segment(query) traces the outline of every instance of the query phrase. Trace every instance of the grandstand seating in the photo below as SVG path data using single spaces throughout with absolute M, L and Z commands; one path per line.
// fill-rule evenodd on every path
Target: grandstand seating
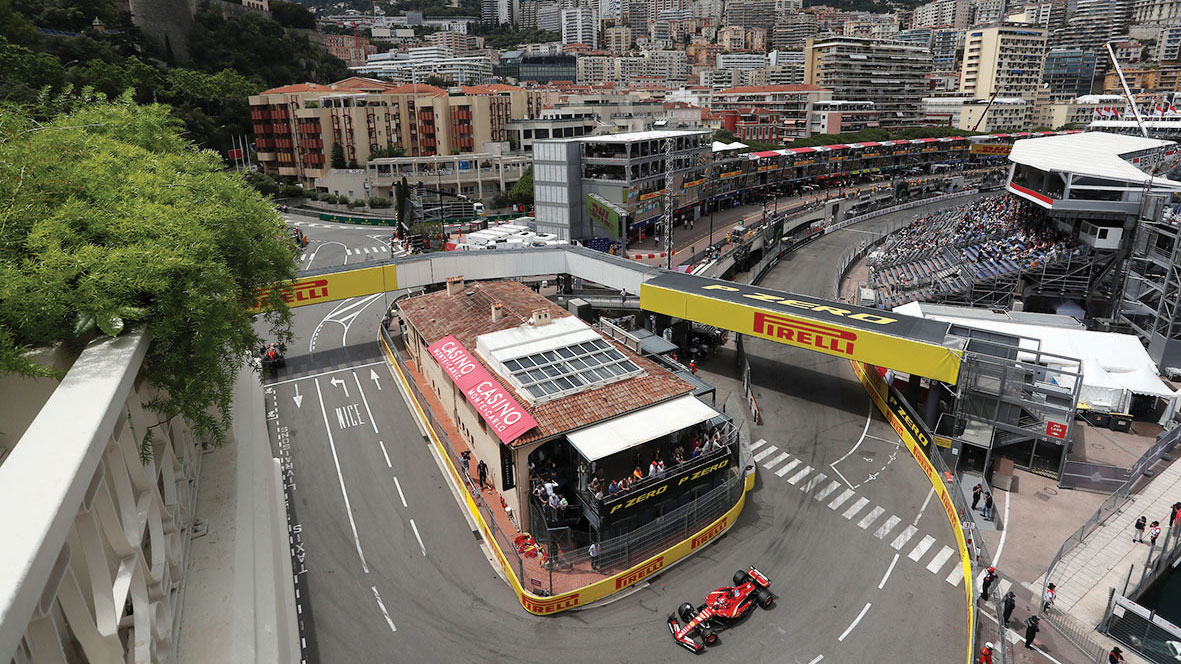
M 1068 260 L 1083 253 L 1083 249 L 1070 239 L 1030 215 L 1023 201 L 1010 196 L 997 196 L 978 200 L 966 205 L 917 218 L 910 224 L 891 235 L 870 262 L 871 285 L 877 293 L 877 307 L 890 308 L 912 301 L 936 301 L 953 298 L 986 283 L 1015 278 L 1020 273 Z

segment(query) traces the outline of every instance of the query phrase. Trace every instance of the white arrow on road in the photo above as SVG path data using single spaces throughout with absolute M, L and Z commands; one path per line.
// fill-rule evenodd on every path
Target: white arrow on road
M 303 400 L 303 396 L 299 394 L 298 385 L 297 383 L 295 386 L 295 394 L 293 398 L 297 408 L 301 408 L 302 400 Z
M 347 385 L 343 379 L 337 378 L 333 378 L 329 381 L 331 385 L 341 387 L 344 391 L 346 398 L 350 397 L 349 396 Z
M 370 376 L 373 381 L 377 387 L 380 392 L 382 389 L 379 381 L 379 377 L 375 370 L 371 368 Z

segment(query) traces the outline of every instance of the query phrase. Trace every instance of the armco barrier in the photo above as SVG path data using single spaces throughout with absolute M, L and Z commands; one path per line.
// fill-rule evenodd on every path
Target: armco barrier
M 963 197 L 979 193 L 979 189 L 969 189 L 964 191 L 951 193 L 917 200 L 891 207 L 885 208 L 847 219 L 835 224 L 825 227 L 824 234 L 840 230 L 854 224 L 891 213 L 946 200 Z
M 916 416 L 912 416 L 901 401 L 892 397 L 890 388 L 875 368 L 856 361 L 851 361 L 854 370 L 874 402 L 906 445 L 912 456 L 932 484 L 954 532 L 964 572 L 964 586 L 966 595 L 968 634 L 967 663 L 972 664 L 975 652 L 974 639 L 975 615 L 973 562 L 969 554 L 961 521 L 956 507 L 944 481 L 924 452 L 923 447 L 931 448 L 933 442 L 920 424 Z
M 733 526 L 745 505 L 746 494 L 754 487 L 755 474 L 752 472 L 739 480 L 744 484 L 736 504 L 720 517 L 676 544 L 619 573 L 573 591 L 542 597 L 525 590 L 518 571 L 510 562 L 484 514 L 468 491 L 462 491 L 467 509 L 475 521 L 482 536 L 497 560 L 523 608 L 536 615 L 548 615 L 588 605 L 635 584 L 671 566 L 727 531 Z M 447 471 L 457 486 L 464 487 L 463 478 L 425 411 L 426 406 L 419 402 L 406 375 L 393 355 L 393 351 L 382 334 L 380 341 L 388 363 L 396 373 L 400 388 L 412 403 L 414 412 L 428 433 L 430 440 L 441 457 L 446 461 Z

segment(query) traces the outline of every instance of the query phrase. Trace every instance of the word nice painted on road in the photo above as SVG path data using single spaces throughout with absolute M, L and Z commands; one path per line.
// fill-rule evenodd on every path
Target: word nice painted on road
M 536 426 L 537 422 L 525 410 L 454 336 L 449 335 L 428 346 L 427 350 L 473 405 L 483 420 L 492 428 L 503 443 L 508 444 Z

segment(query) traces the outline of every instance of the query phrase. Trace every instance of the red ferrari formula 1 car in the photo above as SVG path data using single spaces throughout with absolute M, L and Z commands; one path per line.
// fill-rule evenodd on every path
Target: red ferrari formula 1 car
M 753 565 L 747 571 L 736 571 L 733 578 L 734 586 L 723 587 L 709 593 L 704 604 L 696 608 L 690 603 L 683 603 L 674 615 L 669 616 L 668 625 L 675 641 L 692 652 L 699 653 L 718 642 L 718 632 L 734 625 L 749 616 L 757 604 L 766 609 L 771 608 L 778 596 L 769 590 L 770 580 Z

